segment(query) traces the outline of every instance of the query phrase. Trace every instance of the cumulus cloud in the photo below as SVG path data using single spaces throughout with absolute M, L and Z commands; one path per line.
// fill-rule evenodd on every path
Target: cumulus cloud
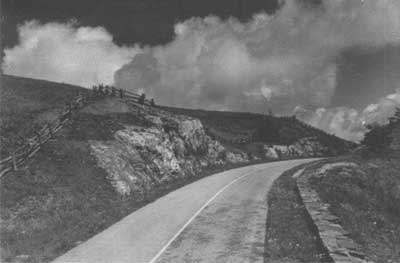
M 146 48 L 129 63 L 115 73 L 115 84 L 120 87 L 144 92 L 163 104 L 197 108 L 241 110 L 248 111 L 263 111 L 266 101 L 277 113 L 289 113 L 297 105 L 306 105 L 311 108 L 328 107 L 334 94 L 337 83 L 337 59 L 344 50 L 355 47 L 370 48 L 381 48 L 388 45 L 400 45 L 400 2 L 396 0 L 370 0 L 366 1 L 322 0 L 322 5 L 312 6 L 303 4 L 303 1 L 286 0 L 280 10 L 272 16 L 263 13 L 256 15 L 248 23 L 242 23 L 235 19 L 222 20 L 216 17 L 194 18 L 175 25 L 175 40 L 164 46 Z
M 30 21 L 18 27 L 19 39 L 19 44 L 13 48 L 4 50 L 5 55 L 3 59 L 2 69 L 4 73 L 15 75 L 69 83 L 88 87 L 93 84 L 102 83 L 112 84 L 114 72 L 123 65 L 129 62 L 137 52 L 137 48 L 120 47 L 114 44 L 112 37 L 103 27 L 79 27 L 72 22 L 67 24 L 55 23 L 40 24 L 38 21 Z
M 306 109 L 303 107 L 297 106 L 294 111 L 298 117 L 314 126 L 341 137 L 353 141 L 359 141 L 363 138 L 367 125 L 376 123 L 379 124 L 383 124 L 387 123 L 389 118 L 394 115 L 396 108 L 400 106 L 400 88 L 395 93 L 387 95 L 376 102 L 365 107 L 361 112 L 354 109 L 347 107 L 323 108 L 319 108 L 314 111 Z
M 117 87 L 139 92 L 144 92 L 160 104 L 207 109 L 263 112 L 267 107 L 279 114 L 291 114 L 297 105 L 304 105 L 307 110 L 297 107 L 297 111 L 303 110 L 304 119 L 316 126 L 346 138 L 356 140 L 362 136 L 362 123 L 383 117 L 388 101 L 388 97 L 374 105 L 370 105 L 362 112 L 346 107 L 329 108 L 338 82 L 338 60 L 345 50 L 357 48 L 376 50 L 389 46 L 400 46 L 400 0 L 323 0 L 317 5 L 308 5 L 299 0 L 286 0 L 274 15 L 256 14 L 250 21 L 243 23 L 233 18 L 224 20 L 214 16 L 188 19 L 175 25 L 175 38 L 167 45 L 148 47 L 121 47 L 114 44 L 111 35 L 101 27 L 78 27 L 72 23 L 66 24 L 29 22 L 19 28 L 20 43 L 16 47 L 6 50 L 2 68 L 5 73 L 65 82 L 87 86 L 98 83 L 114 83 Z

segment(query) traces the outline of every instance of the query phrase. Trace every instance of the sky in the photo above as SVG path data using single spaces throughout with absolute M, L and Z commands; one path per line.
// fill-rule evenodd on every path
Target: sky
M 56 12 L 52 6 L 39 12 L 20 1 L 11 1 L 5 9 L 7 21 L 3 37 L 5 45 L 3 52 L 2 70 L 8 74 L 64 82 L 88 87 L 100 83 L 113 84 L 117 87 L 145 93 L 161 104 L 202 109 L 265 112 L 270 108 L 276 115 L 293 115 L 317 127 L 346 139 L 358 141 L 362 138 L 367 123 L 384 123 L 400 103 L 400 0 L 316 0 L 256 1 L 251 5 L 244 1 L 205 1 L 201 7 L 194 1 L 176 1 L 175 5 L 165 5 L 164 1 L 131 1 L 119 0 L 110 8 L 100 4 L 90 16 L 84 9 L 93 6 L 93 1 L 76 1 Z M 81 2 L 87 3 L 78 8 Z

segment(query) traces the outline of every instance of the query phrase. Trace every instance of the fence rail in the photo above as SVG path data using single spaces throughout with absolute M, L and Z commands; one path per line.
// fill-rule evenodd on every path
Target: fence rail
M 50 140 L 55 134 L 71 120 L 73 112 L 80 109 L 97 100 L 108 96 L 113 97 L 120 97 L 128 102 L 141 105 L 154 106 L 154 101 L 145 99 L 145 95 L 140 95 L 129 91 L 108 86 L 96 86 L 90 91 L 80 94 L 69 102 L 67 103 L 65 107 L 61 109 L 61 113 L 59 115 L 54 121 L 47 123 L 37 131 L 36 131 L 34 136 L 25 139 L 25 144 L 17 149 L 13 150 L 11 155 L 1 160 L 0 161 L 0 179 L 6 174 L 12 171 L 17 171 L 28 159 L 33 157 L 41 148 L 43 144 Z

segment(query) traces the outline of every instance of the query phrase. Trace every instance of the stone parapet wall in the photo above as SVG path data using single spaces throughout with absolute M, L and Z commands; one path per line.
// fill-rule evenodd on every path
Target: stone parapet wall
M 315 190 L 311 186 L 309 182 L 310 174 L 303 172 L 301 175 L 296 175 L 297 186 L 304 205 L 314 224 L 317 229 L 322 242 L 329 254 L 329 255 L 335 263 L 373 263 L 367 260 L 365 254 L 362 253 L 359 245 L 349 238 L 349 233 L 343 229 L 337 217 L 330 213 L 329 209 L 329 204 L 324 203 L 320 198 Z

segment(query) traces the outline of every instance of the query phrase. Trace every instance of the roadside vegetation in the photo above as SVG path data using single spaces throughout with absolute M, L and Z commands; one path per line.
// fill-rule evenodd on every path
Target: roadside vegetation
M 360 153 L 334 159 L 329 161 L 330 163 L 343 162 L 357 163 L 358 167 L 339 167 L 326 171 L 325 175 L 320 177 L 316 177 L 311 180 L 312 186 L 318 193 L 322 200 L 330 205 L 330 209 L 333 214 L 339 217 L 340 222 L 344 229 L 350 233 L 352 239 L 361 245 L 364 249 L 365 254 L 376 262 L 400 262 L 400 158 L 399 153 L 387 152 L 385 157 L 358 152 Z
M 350 154 L 329 160 L 328 163 L 353 163 L 357 166 L 339 166 L 331 169 L 327 169 L 323 175 L 313 177 L 311 181 L 312 185 L 324 202 L 329 203 L 331 212 L 338 217 L 343 228 L 350 233 L 351 238 L 362 246 L 365 254 L 375 262 L 400 262 L 400 151 L 390 148 L 392 139 L 391 131 L 400 124 L 400 109 L 395 116 L 391 118 L 389 124 L 380 126 L 379 125 L 369 126 L 370 130 L 366 135 L 362 147 Z

